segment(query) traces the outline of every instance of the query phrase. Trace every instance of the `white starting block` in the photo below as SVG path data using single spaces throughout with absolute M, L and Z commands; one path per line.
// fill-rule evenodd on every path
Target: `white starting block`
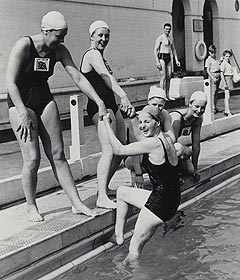
M 181 79 L 179 78 L 171 78 L 170 81 L 169 96 L 175 98 L 180 98 L 180 83 Z
M 76 95 L 70 96 L 70 106 L 71 128 L 71 136 L 72 144 L 70 147 L 70 161 L 77 161 L 81 159 L 82 158 L 87 156 L 87 151 L 85 143 L 84 128 L 84 121 L 83 110 L 82 103 L 83 105 L 82 96 L 80 93 L 80 95 Z
M 203 125 L 206 125 L 212 123 L 214 119 L 214 114 L 212 110 L 212 106 L 213 106 L 212 102 L 211 93 L 210 81 L 209 79 L 205 79 L 204 82 L 204 91 L 207 97 L 207 107 L 206 105 L 205 113 L 203 115 Z

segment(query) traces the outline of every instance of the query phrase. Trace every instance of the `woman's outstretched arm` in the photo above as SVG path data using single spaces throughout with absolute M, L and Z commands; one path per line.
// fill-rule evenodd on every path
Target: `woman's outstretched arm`
M 94 101 L 97 105 L 99 109 L 99 115 L 100 117 L 106 114 L 107 113 L 106 108 L 103 101 L 101 99 L 92 86 L 88 81 L 80 72 L 75 65 L 73 61 L 69 51 L 68 50 L 64 45 L 60 45 L 58 50 L 59 60 L 62 64 L 65 69 L 75 83 L 81 91 Z
M 145 139 L 139 142 L 135 142 L 128 145 L 124 145 L 118 140 L 113 131 L 110 125 L 110 117 L 109 113 L 103 117 L 103 120 L 105 124 L 109 138 L 111 144 L 115 155 L 130 155 L 128 156 L 140 155 L 146 153 L 150 153 L 154 150 L 155 150 L 157 146 L 159 141 L 155 140 L 157 139 L 153 137 L 146 139 Z

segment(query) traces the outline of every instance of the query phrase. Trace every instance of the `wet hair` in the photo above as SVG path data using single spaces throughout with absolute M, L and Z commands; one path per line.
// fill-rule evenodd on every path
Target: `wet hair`
M 171 28 L 171 24 L 169 23 L 165 23 L 164 26 L 164 28 L 168 26 L 169 27 Z
M 210 45 L 208 49 L 208 51 L 212 53 L 215 52 L 216 52 L 216 46 L 214 45 Z
M 226 56 L 224 55 L 229 54 L 231 58 L 232 54 L 233 53 L 229 50 L 224 50 L 223 52 L 223 56 Z

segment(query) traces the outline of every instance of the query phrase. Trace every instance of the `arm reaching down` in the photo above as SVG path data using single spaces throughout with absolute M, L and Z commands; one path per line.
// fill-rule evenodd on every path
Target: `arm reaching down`
M 85 77 L 79 72 L 74 63 L 69 52 L 65 46 L 63 45 L 59 45 L 58 56 L 59 54 L 59 61 L 60 61 L 67 72 L 78 87 L 79 89 L 96 103 L 99 109 L 99 115 L 100 117 L 106 114 L 107 112 L 106 108 L 104 104 L 104 103 L 99 96 Z

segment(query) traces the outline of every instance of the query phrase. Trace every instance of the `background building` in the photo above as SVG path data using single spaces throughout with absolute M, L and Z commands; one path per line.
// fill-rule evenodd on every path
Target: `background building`
M 104 19 L 111 28 L 111 39 L 105 55 L 114 71 L 114 76 L 118 78 L 143 77 L 145 79 L 158 76 L 153 53 L 154 44 L 157 37 L 162 32 L 164 22 L 170 22 L 173 26 L 172 36 L 173 35 L 178 55 L 187 73 L 191 75 L 199 75 L 204 68 L 204 60 L 198 60 L 195 55 L 197 42 L 204 40 L 207 46 L 214 42 L 218 50 L 219 56 L 225 48 L 232 48 L 236 57 L 240 59 L 239 49 L 240 41 L 240 13 L 238 0 L 0 0 L 0 12 L 1 20 L 0 31 L 1 35 L 0 50 L 0 93 L 6 93 L 4 78 L 10 50 L 18 38 L 39 32 L 41 17 L 50 10 L 58 10 L 64 14 L 69 24 L 69 32 L 66 38 L 65 43 L 71 51 L 74 61 L 78 67 L 83 53 L 89 46 L 88 28 L 91 22 L 97 19 Z M 50 83 L 52 88 L 72 87 L 73 83 L 66 74 L 61 65 L 56 65 L 56 74 Z M 198 51 L 200 55 L 204 53 L 204 48 L 200 43 Z

